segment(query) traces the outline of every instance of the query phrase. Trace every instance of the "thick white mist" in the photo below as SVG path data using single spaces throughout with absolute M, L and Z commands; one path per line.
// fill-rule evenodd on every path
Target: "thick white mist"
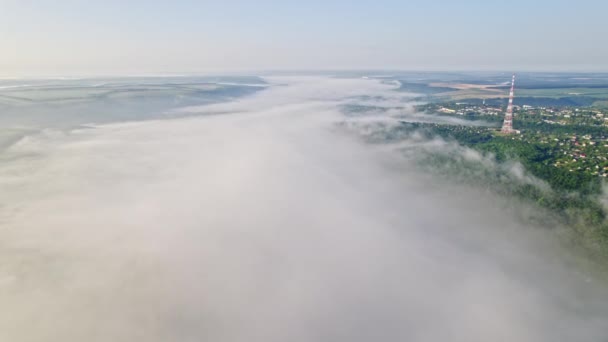
M 367 146 L 332 126 L 342 119 L 337 106 L 359 95 L 391 95 L 390 86 L 367 80 L 303 78 L 273 80 L 279 84 L 252 97 L 230 103 L 185 110 L 213 114 L 193 118 L 99 126 L 63 134 L 50 131 L 24 139 L 3 154 L 0 173 L 0 341 L 555 341 L 600 341 L 608 335 L 608 304 L 605 292 L 580 274 L 561 265 L 556 251 L 530 228 L 518 224 L 501 208 L 502 200 L 419 174 L 402 155 L 383 148 Z

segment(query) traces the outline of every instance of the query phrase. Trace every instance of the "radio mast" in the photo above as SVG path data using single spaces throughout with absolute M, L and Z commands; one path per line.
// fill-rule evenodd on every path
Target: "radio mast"
M 510 89 L 509 100 L 504 120 L 501 130 L 502 133 L 509 134 L 515 133 L 512 126 L 513 118 L 513 108 L 514 88 L 515 76 L 513 73 L 511 87 Z

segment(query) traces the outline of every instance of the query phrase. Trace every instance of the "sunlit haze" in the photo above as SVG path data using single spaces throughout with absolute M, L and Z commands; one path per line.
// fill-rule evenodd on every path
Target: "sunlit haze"
M 265 1 L 236 0 L 232 1 L 115 1 L 51 1 L 47 0 L 31 1 L 3 0 L 0 4 L 0 76 L 118 75 L 295 69 L 513 70 L 592 71 L 608 71 L 608 48 L 604 42 L 608 26 L 604 16 L 608 9 L 607 2 L 598 0 L 568 1 L 437 1 Z

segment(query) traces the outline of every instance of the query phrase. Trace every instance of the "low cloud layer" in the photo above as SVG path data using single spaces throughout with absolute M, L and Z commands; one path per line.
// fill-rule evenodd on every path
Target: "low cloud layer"
M 563 260 L 559 251 L 540 231 L 516 222 L 502 200 L 460 185 L 444 182 L 416 170 L 408 156 L 382 146 L 371 146 L 335 128 L 335 122 L 346 120 L 339 107 L 361 96 L 393 96 L 391 86 L 370 80 L 311 78 L 270 79 L 274 86 L 251 97 L 227 103 L 180 110 L 200 114 L 218 114 L 179 119 L 106 125 L 64 133 L 49 131 L 22 139 L 2 153 L 0 168 L 0 341 L 286 341 L 600 341 L 608 335 L 608 298 L 604 287 Z

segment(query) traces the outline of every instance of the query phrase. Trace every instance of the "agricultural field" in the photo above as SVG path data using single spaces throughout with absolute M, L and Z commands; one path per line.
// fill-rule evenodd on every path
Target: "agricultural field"
M 540 106 L 571 106 L 576 105 L 585 106 L 608 107 L 608 79 L 606 75 L 600 74 L 590 77 L 583 77 L 577 74 L 571 75 L 522 74 L 516 76 L 516 103 Z M 420 77 L 416 79 L 406 78 L 401 79 L 401 90 L 408 91 L 425 90 L 424 99 L 430 102 L 465 101 L 480 102 L 484 100 L 496 103 L 506 102 L 509 94 L 510 78 L 506 73 L 501 75 L 481 75 L 477 78 L 467 75 L 460 78 L 447 74 L 444 80 L 440 78 L 426 79 Z

